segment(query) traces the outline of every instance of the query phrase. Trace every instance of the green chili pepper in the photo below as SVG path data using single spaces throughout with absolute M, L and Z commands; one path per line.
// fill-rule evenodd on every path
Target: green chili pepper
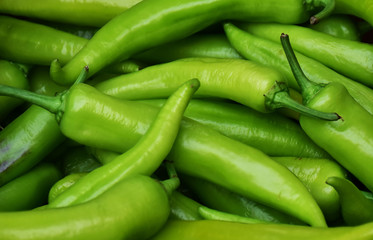
M 0 84 L 5 85 L 16 87 L 16 88 L 27 89 L 29 86 L 27 79 L 22 70 L 18 66 L 18 65 L 8 61 L 4 60 L 0 60 Z M 5 120 L 5 119 L 10 112 L 11 111 L 23 102 L 18 99 L 7 97 L 0 97 L 0 123 Z
M 338 193 L 331 187 L 324 183 L 330 176 L 337 176 L 343 178 L 347 178 L 347 171 L 340 166 L 339 164 L 332 160 L 327 159 L 307 158 L 285 157 L 275 157 L 274 160 L 285 166 L 297 176 L 307 187 L 321 208 L 328 222 L 332 222 L 338 220 L 340 216 L 340 207 Z
M 193 79 L 184 84 L 169 98 L 167 102 L 160 111 L 156 119 L 145 135 L 139 141 L 134 147 L 122 154 L 103 166 L 98 168 L 80 180 L 65 192 L 56 198 L 53 202 L 49 204 L 49 207 L 58 207 L 71 205 L 87 201 L 95 197 L 103 192 L 118 181 L 131 175 L 138 174 L 151 175 L 160 165 L 170 150 L 177 135 L 184 110 L 188 104 L 190 99 L 193 94 L 199 87 L 199 80 Z M 65 118 L 69 112 L 66 110 L 61 120 L 61 128 L 63 128 Z M 73 101 L 70 96 L 73 94 L 74 89 L 71 89 L 69 95 L 69 101 Z
M 198 208 L 202 205 L 197 202 L 181 193 L 177 191 L 174 191 L 171 196 L 170 203 L 171 201 L 171 210 L 170 219 L 187 220 L 189 221 L 200 220 L 202 219 L 198 211 Z
M 88 151 L 84 146 L 80 146 L 78 147 L 70 148 L 68 153 L 67 153 L 62 157 L 60 165 L 61 165 L 62 172 L 66 175 L 72 174 L 73 173 L 77 173 L 90 172 L 95 169 L 101 166 L 101 165 Z
M 86 44 L 88 40 L 60 30 L 41 24 L 18 19 L 7 16 L 0 16 L 0 36 L 2 40 L 0 44 L 0 57 L 14 61 L 24 63 L 49 66 L 52 60 L 57 58 L 61 63 L 65 63 L 71 59 Z M 128 60 L 108 67 L 105 71 L 113 71 L 121 73 L 125 73 L 139 70 L 144 65 L 136 61 Z
M 191 58 L 196 57 L 201 58 L 205 57 L 216 58 L 242 58 L 237 52 L 230 44 L 226 37 L 222 34 L 196 34 L 189 37 L 153 48 L 139 54 L 134 55 L 133 58 L 149 63 L 156 64 L 173 61 L 184 58 Z
M 15 211 L 26 210 L 30 209 L 46 204 L 48 199 L 48 193 L 53 184 L 59 180 L 62 175 L 56 166 L 52 164 L 48 163 L 42 163 L 24 174 L 16 178 L 4 185 L 0 187 L 0 211 Z
M 170 206 L 171 210 L 169 218 L 171 219 L 186 220 L 200 220 L 203 218 L 198 214 L 198 209 L 201 205 L 197 202 L 177 191 L 173 191 L 170 197 Z M 54 199 L 73 185 L 84 176 L 87 174 L 86 172 L 84 173 L 73 173 L 66 176 L 57 182 L 53 185 L 49 192 L 48 201 L 49 203 L 55 200 Z
M 340 13 L 352 15 L 356 16 L 363 19 L 368 22 L 372 27 L 373 25 L 373 17 L 371 13 L 371 8 L 372 10 L 373 5 L 372 1 L 368 0 L 336 0 L 335 3 L 335 8 L 334 12 L 336 13 Z
M 233 192 L 225 188 L 208 181 L 199 178 L 183 175 L 182 174 L 181 182 L 186 185 L 201 203 L 210 208 L 236 215 L 260 220 L 264 222 L 281 223 L 289 224 L 304 225 L 304 223 L 295 218 L 290 216 L 270 207 L 261 204 L 239 194 Z
M 42 65 L 49 65 L 53 59 L 58 58 L 63 63 L 68 61 L 85 45 L 88 40 L 65 32 L 54 29 L 50 27 L 6 16 L 0 16 L 0 36 L 2 40 L 0 46 L 0 57 L 22 63 L 26 63 Z
M 37 0 L 32 2 L 25 0 L 2 0 L 0 3 L 0 13 L 18 16 L 40 19 L 57 22 L 74 24 L 75 25 L 100 27 L 116 16 L 130 8 L 142 0 L 127 0 L 123 1 L 107 0 L 87 0 L 81 1 L 47 0 L 49 1 Z
M 281 41 L 293 72 L 302 89 L 302 94 L 305 104 L 315 109 L 327 111 L 335 111 L 342 117 L 337 121 L 325 121 L 303 116 L 299 117 L 301 126 L 314 142 L 324 149 L 338 162 L 346 169 L 362 182 L 368 189 L 373 190 L 373 181 L 372 177 L 373 163 L 373 145 L 371 144 L 373 139 L 373 132 L 370 130 L 373 123 L 373 116 L 369 113 L 354 100 L 343 85 L 336 83 L 330 83 L 325 86 L 318 85 L 307 79 L 303 73 L 289 43 L 288 36 L 283 33 Z
M 290 119 L 275 113 L 261 113 L 254 110 L 238 104 L 226 102 L 203 99 L 192 99 L 183 115 L 187 117 L 199 122 L 212 128 L 231 138 L 235 139 L 260 150 L 271 156 L 287 156 L 310 157 L 320 158 L 321 157 L 331 157 L 326 152 L 311 141 L 297 123 Z M 160 107 L 164 104 L 164 99 L 142 100 L 142 102 L 155 106 Z
M 301 239 L 306 240 L 312 240 L 316 239 L 323 240 L 348 240 L 352 239 L 357 240 L 365 240 L 372 239 L 373 235 L 373 223 L 369 223 L 360 226 L 352 227 L 316 228 L 312 227 L 281 224 L 248 224 L 211 220 L 202 220 L 198 221 L 168 221 L 167 224 L 150 240 L 172 240 L 176 239 L 181 240 L 224 240 L 228 239 L 243 240 L 249 239 L 264 240 L 270 239 L 273 240 L 281 240 L 285 239 L 290 240 L 297 240 Z
M 289 66 L 281 45 L 271 41 L 259 38 L 249 33 L 238 28 L 230 23 L 224 25 L 225 31 L 230 42 L 239 53 L 246 58 L 275 69 L 285 75 L 290 87 L 298 90 L 299 86 L 294 77 Z M 333 71 L 322 64 L 297 52 L 296 53 L 297 56 L 306 76 L 318 83 L 338 82 L 344 85 L 357 102 L 363 106 L 368 111 L 373 115 L 373 91 L 372 89 L 345 77 Z M 245 25 L 239 25 L 244 29 L 245 29 Z
M 41 209 L 37 211 L 27 211 L 0 213 L 0 238 L 17 240 L 24 239 L 38 240 L 47 239 L 72 239 L 76 240 L 97 239 L 147 239 L 156 233 L 164 224 L 169 216 L 170 208 L 168 199 L 171 192 L 177 185 L 176 178 L 167 180 L 160 183 L 146 176 L 136 175 L 119 182 L 95 199 L 86 203 L 59 209 Z M 170 184 L 172 180 L 176 184 Z
M 341 206 L 342 215 L 345 222 L 349 225 L 359 225 L 373 221 L 373 201 L 366 198 L 362 192 L 350 181 L 346 179 L 334 176 L 327 179 L 326 183 L 332 186 L 338 192 L 340 200 Z
M 336 15 L 331 15 L 319 23 L 314 25 L 310 25 L 306 26 L 309 27 L 314 30 L 328 34 L 332 36 L 344 39 L 355 41 L 360 41 L 360 33 L 357 24 L 350 16 L 346 15 L 338 14 L 334 14 Z
M 367 43 L 365 43 L 337 38 L 324 33 L 319 32 L 306 27 L 291 25 L 284 25 L 272 23 L 267 24 L 248 24 L 245 28 L 245 30 L 253 34 L 266 39 L 278 42 L 277 36 L 284 32 L 293 36 L 292 40 L 292 44 L 295 50 L 322 63 L 331 68 L 344 75 L 371 87 L 373 86 L 373 82 L 372 78 L 373 74 L 373 66 L 371 63 L 373 60 L 373 46 Z
M 55 82 L 51 81 L 47 67 L 42 67 L 38 66 L 33 68 L 30 72 L 29 77 L 30 90 L 36 93 L 49 96 L 54 96 L 61 92 L 65 91 L 67 88 L 64 86 L 57 85 Z
M 54 115 L 41 107 L 33 105 L 3 129 L 0 133 L 0 186 L 21 175 L 28 171 L 38 163 L 63 141 L 64 138 L 60 131 Z
M 98 90 L 106 94 L 120 98 L 134 100 L 138 99 L 161 98 L 169 96 L 185 79 L 189 79 L 195 77 L 201 81 L 201 88 L 196 92 L 196 96 L 226 98 L 243 104 L 261 112 L 269 112 L 275 109 L 285 107 L 294 110 L 303 114 L 307 114 L 331 120 L 336 119 L 335 113 L 328 113 L 316 112 L 306 108 L 293 99 L 289 97 L 288 89 L 282 75 L 274 70 L 246 60 L 238 59 L 193 58 L 189 59 L 183 59 L 158 65 L 148 67 L 140 71 L 129 74 L 121 75 L 115 78 L 100 83 L 95 86 Z
M 58 181 L 50 188 L 48 196 L 48 203 L 50 203 L 54 201 L 58 196 L 64 192 L 73 185 L 84 176 L 88 173 L 86 172 L 78 172 L 76 173 L 71 173 L 67 175 Z
M 175 166 L 179 172 L 204 178 L 258 201 L 297 217 L 313 226 L 326 226 L 325 219 L 318 205 L 302 183 L 286 168 L 275 162 L 259 150 L 224 136 L 218 132 L 194 121 L 183 119 L 180 130 L 167 159 L 175 162 Z M 85 84 L 76 84 L 61 101 L 61 96 L 53 97 L 43 96 L 17 89 L 13 93 L 37 102 L 53 112 L 57 112 L 57 117 L 60 121 L 60 129 L 66 136 L 83 145 L 120 152 L 124 152 L 133 146 L 147 130 L 157 113 L 157 109 L 146 104 L 129 101 L 120 100 L 99 92 L 94 88 Z M 1 86 L 2 93 L 14 88 Z
M 276 0 L 266 1 L 264 5 L 263 1 L 229 0 L 213 0 L 207 2 L 203 0 L 180 0 L 176 2 L 167 0 L 147 0 L 139 3 L 116 17 L 100 28 L 92 38 L 74 58 L 61 68 L 59 61 L 53 61 L 50 70 L 52 79 L 62 85 L 69 85 L 73 83 L 84 66 L 89 66 L 91 75 L 95 74 L 108 65 L 131 57 L 136 54 L 156 46 L 181 39 L 191 35 L 213 24 L 226 19 L 232 19 L 246 21 L 257 21 L 289 23 L 304 23 L 316 8 L 320 7 L 324 9 L 313 17 L 313 19 L 323 18 L 331 13 L 334 8 L 334 0 L 316 0 L 312 1 L 294 0 L 287 0 L 283 2 Z
M 231 222 L 250 223 L 268 223 L 254 218 L 245 217 L 224 212 L 212 209 L 207 207 L 202 206 L 198 208 L 198 210 L 203 219 L 210 220 L 228 221 Z

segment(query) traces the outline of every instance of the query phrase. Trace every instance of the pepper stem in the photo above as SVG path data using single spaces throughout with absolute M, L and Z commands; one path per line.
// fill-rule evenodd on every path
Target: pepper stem
M 178 188 L 180 184 L 180 180 L 175 169 L 173 162 L 166 160 L 165 159 L 164 163 L 166 167 L 169 177 L 170 178 L 161 182 L 168 195 L 170 196 L 174 190 Z
M 310 17 L 310 24 L 314 25 L 315 24 L 316 24 L 322 19 L 332 14 L 334 10 L 335 6 L 335 0 L 305 0 L 305 3 L 308 9 L 311 10 L 315 9 L 316 8 L 322 8 L 322 10 L 314 15 Z
M 293 74 L 297 82 L 300 87 L 303 99 L 303 103 L 306 105 L 324 86 L 323 84 L 318 84 L 311 81 L 307 78 L 301 68 L 293 50 L 290 43 L 289 36 L 286 34 L 282 33 L 280 39 L 289 64 Z M 337 120 L 341 118 L 337 113 L 323 113 L 331 116 L 335 116 L 328 119 L 323 118 L 326 120 Z
M 31 103 L 39 106 L 55 114 L 59 114 L 61 106 L 62 106 L 63 98 L 66 92 L 64 92 L 54 97 L 38 94 L 31 91 L 26 90 L 4 85 L 0 85 L 0 95 L 18 98 Z M 78 77 L 74 83 L 74 85 L 85 81 L 87 77 L 89 68 L 85 66 Z
M 61 104 L 61 98 L 57 96 L 57 97 L 46 96 L 44 95 L 39 94 L 26 90 L 12 87 L 4 85 L 0 85 L 0 95 L 15 97 L 31 103 L 39 106 L 51 112 L 56 114 Z
M 334 113 L 328 113 L 317 111 L 319 110 L 312 109 L 296 101 L 290 97 L 286 84 L 281 82 L 277 82 L 270 91 L 264 95 L 266 99 L 266 105 L 268 109 L 272 110 L 284 107 L 288 108 L 304 115 L 326 120 L 337 120 L 341 117 Z

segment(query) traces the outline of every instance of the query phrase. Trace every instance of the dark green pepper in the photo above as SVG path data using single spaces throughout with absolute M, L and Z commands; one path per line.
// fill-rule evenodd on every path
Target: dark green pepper
M 349 225 L 359 225 L 373 221 L 373 202 L 371 199 L 367 199 L 361 191 L 350 181 L 346 179 L 334 176 L 327 179 L 326 183 L 332 186 L 338 192 L 341 205 L 341 210 L 344 221 Z
M 48 200 L 48 196 L 50 188 L 62 177 L 62 175 L 58 168 L 54 165 L 50 163 L 42 163 L 37 166 L 26 173 L 16 178 L 4 185 L 0 187 L 0 211 L 14 211 L 29 210 L 38 207 L 42 205 L 47 204 Z
M 23 174 L 39 163 L 41 161 L 54 149 L 63 142 L 64 138 L 60 131 L 54 115 L 39 106 L 33 105 L 24 112 L 3 129 L 0 133 L 0 186 Z
M 320 23 L 313 25 L 308 25 L 311 29 L 328 34 L 332 36 L 344 39 L 355 41 L 360 41 L 361 36 L 357 24 L 351 17 L 351 16 L 339 14 L 335 14 L 328 17 L 324 19 Z
M 240 216 L 259 220 L 265 222 L 277 223 L 292 224 L 303 225 L 304 223 L 295 218 L 269 207 L 254 201 L 249 198 L 233 192 L 225 188 L 208 181 L 202 179 L 184 175 L 181 175 L 181 182 L 187 186 L 196 197 L 197 200 L 205 206 L 213 209 Z
M 28 81 L 24 73 L 17 64 L 4 60 L 0 60 L 0 84 L 5 85 L 11 86 L 23 89 L 28 89 L 29 87 Z M 1 96 L 0 99 L 0 124 L 5 120 L 7 116 L 11 111 L 22 103 L 19 99 L 8 97 Z

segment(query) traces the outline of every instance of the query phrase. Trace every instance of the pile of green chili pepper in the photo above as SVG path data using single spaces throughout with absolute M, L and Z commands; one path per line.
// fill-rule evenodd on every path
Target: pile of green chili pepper
M 167 239 L 210 240 L 245 239 L 326 239 L 330 240 L 373 239 L 373 44 L 373 2 L 368 0 L 126 0 L 81 0 L 75 1 L 53 0 L 1 0 L 0 9 L 0 239 L 8 240 L 27 239 L 110 239 L 114 240 Z

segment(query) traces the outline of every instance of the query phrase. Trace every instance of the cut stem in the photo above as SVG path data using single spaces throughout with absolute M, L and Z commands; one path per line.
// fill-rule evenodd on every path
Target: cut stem
M 309 5 L 311 9 L 318 8 L 322 7 L 323 9 L 319 12 L 311 17 L 310 20 L 310 24 L 317 24 L 320 20 L 329 16 L 333 13 L 335 6 L 335 0 L 306 0 L 306 4 L 308 4 Z

